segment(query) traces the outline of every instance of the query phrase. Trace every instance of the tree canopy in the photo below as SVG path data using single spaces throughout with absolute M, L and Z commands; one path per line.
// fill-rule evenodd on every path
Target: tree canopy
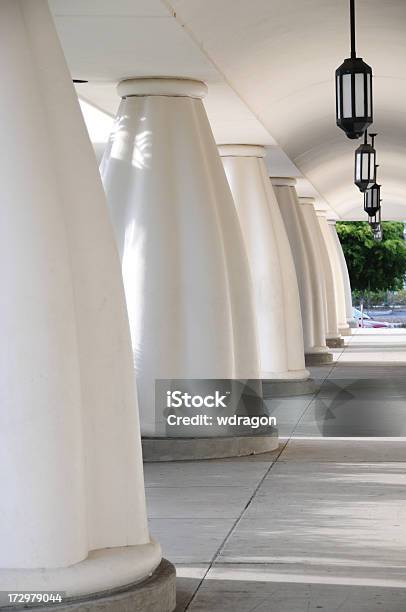
M 381 242 L 374 241 L 371 230 L 367 222 L 337 222 L 337 232 L 342 245 L 349 272 L 352 289 L 359 292 L 388 290 L 395 291 L 403 288 L 406 271 L 406 246 L 403 235 L 404 227 L 402 222 L 388 222 L 382 222 L 383 238 Z

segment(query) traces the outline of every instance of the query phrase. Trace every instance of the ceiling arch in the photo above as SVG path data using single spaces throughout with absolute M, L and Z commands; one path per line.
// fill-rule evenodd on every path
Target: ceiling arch
M 86 98 L 105 110 L 114 113 L 118 100 L 115 90 L 115 83 L 123 77 L 153 75 L 200 78 L 209 84 L 209 94 L 206 106 L 217 142 L 263 144 L 269 147 L 268 166 L 281 174 L 281 165 L 290 173 L 304 177 L 306 196 L 312 188 L 321 202 L 326 202 L 340 217 L 359 218 L 362 204 L 359 192 L 353 185 L 353 153 L 359 141 L 350 141 L 335 125 L 334 70 L 349 54 L 349 0 L 114 0 L 50 0 L 68 62 L 75 77 L 90 79 L 90 84 L 79 88 Z M 356 0 L 358 55 L 372 66 L 374 75 L 374 131 L 378 132 L 377 147 L 385 217 L 406 219 L 406 0 Z
M 360 142 L 348 140 L 335 124 L 334 70 L 349 54 L 349 0 L 251 0 L 247 2 L 222 1 L 172 0 L 180 18 L 250 106 L 291 160 L 339 215 L 355 216 L 360 207 L 360 194 L 352 184 L 353 152 Z M 380 166 L 379 175 L 387 213 L 406 219 L 406 2 L 402 0 L 357 0 L 357 53 L 372 66 L 374 74 L 374 131 L 378 131 L 377 147 Z

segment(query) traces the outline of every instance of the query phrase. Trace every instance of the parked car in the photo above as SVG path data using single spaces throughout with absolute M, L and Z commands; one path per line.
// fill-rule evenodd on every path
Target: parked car
M 384 321 L 378 321 L 374 319 L 370 316 L 364 311 L 363 316 L 363 322 L 361 325 L 362 315 L 360 310 L 356 308 L 353 308 L 353 316 L 357 323 L 358 327 L 371 328 L 392 328 L 396 326 L 392 323 Z

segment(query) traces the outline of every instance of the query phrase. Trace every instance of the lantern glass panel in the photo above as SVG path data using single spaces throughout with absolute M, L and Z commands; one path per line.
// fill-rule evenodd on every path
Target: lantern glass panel
M 351 74 L 345 74 L 342 79 L 343 93 L 343 118 L 352 118 L 352 91 Z
M 362 155 L 361 153 L 362 163 L 362 180 L 368 180 L 369 178 L 369 174 L 368 161 L 369 156 L 367 153 L 363 153 Z
M 356 73 L 355 76 L 355 117 L 365 117 L 365 111 L 364 88 L 364 73 Z
M 373 208 L 377 208 L 378 206 L 378 189 L 372 189 L 372 206 Z
M 361 177 L 361 165 L 362 155 L 357 154 L 356 157 L 355 177 L 356 182 L 357 181 L 360 181 Z
M 336 88 L 337 108 L 337 118 L 340 119 L 341 119 L 341 105 L 340 86 L 340 78 L 337 74 L 336 81 Z
M 375 149 L 371 155 L 370 154 L 370 159 L 369 178 L 371 182 L 374 182 L 375 180 L 375 172 L 376 160 L 376 156 Z
M 371 75 L 369 72 L 367 75 L 367 107 L 368 117 L 372 116 L 372 101 L 371 82 Z

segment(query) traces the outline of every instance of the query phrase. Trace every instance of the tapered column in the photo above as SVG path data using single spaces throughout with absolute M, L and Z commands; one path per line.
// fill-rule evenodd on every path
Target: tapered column
M 224 145 L 219 148 L 226 174 L 234 199 L 247 249 L 254 288 L 255 307 L 260 353 L 261 375 L 263 379 L 291 380 L 308 378 L 309 374 L 304 365 L 304 351 L 299 296 L 295 271 L 287 237 L 267 174 L 263 159 L 265 152 L 264 147 L 247 145 Z
M 323 289 L 318 272 L 315 253 L 313 249 L 313 240 L 299 204 L 295 188 L 295 178 L 276 178 L 272 177 L 271 179 L 288 236 L 295 264 L 300 296 L 306 360 L 307 364 L 326 363 L 332 362 L 332 354 L 328 352 L 326 344 L 325 317 L 323 298 Z
M 336 228 L 336 221 L 330 221 L 330 230 L 333 236 L 334 241 L 336 245 L 339 260 L 343 279 L 345 299 L 346 319 L 349 327 L 358 327 L 353 316 L 352 295 L 351 287 L 347 264 L 345 258 L 341 243 L 338 236 Z
M 328 250 L 330 262 L 332 266 L 335 290 L 338 327 L 341 335 L 345 336 L 351 334 L 350 328 L 347 322 L 345 296 L 344 282 L 336 243 L 332 232 L 330 226 L 331 223 L 336 223 L 333 221 L 327 220 L 327 211 L 323 215 L 322 211 L 318 217 L 320 226 L 324 237 L 326 246 Z
M 317 275 L 319 276 L 322 289 L 325 317 L 326 342 L 328 347 L 339 347 L 343 346 L 343 340 L 340 335 L 338 328 L 335 292 L 333 274 L 328 253 L 317 217 L 314 205 L 314 198 L 310 197 L 299 197 L 299 202 L 306 220 L 309 232 L 313 239 L 312 243 L 315 257 Z
M 259 364 L 252 290 L 248 261 L 237 215 L 224 171 L 202 102 L 207 87 L 202 83 L 194 80 L 143 78 L 122 81 L 117 88 L 122 100 L 111 137 L 101 164 L 101 170 L 121 259 L 131 329 L 135 368 L 138 384 L 142 431 L 147 435 L 156 434 L 161 415 L 154 413 L 154 384 L 156 379 L 259 379 Z M 215 428 L 206 428 L 205 435 L 215 435 Z
M 133 377 L 129 329 L 118 259 L 101 182 L 71 80 L 45 0 L 2 0 L 0 7 L 0 66 L 2 77 L 0 112 L 3 157 L 0 166 L 0 182 L 2 186 L 0 237 L 0 273 L 2 281 L 0 308 L 1 365 L 0 372 L 1 417 L 0 430 L 0 591 L 15 591 L 65 590 L 67 596 L 78 596 L 133 583 L 149 576 L 161 562 L 160 547 L 150 539 L 147 527 L 138 416 Z

